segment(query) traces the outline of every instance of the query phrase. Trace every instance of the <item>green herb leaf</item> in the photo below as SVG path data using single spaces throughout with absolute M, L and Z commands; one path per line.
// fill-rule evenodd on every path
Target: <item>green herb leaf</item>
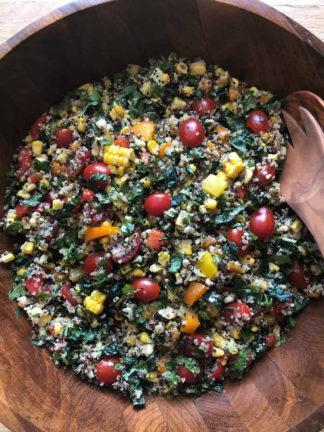
M 170 265 L 168 269 L 168 272 L 171 273 L 177 273 L 181 267 L 182 266 L 182 262 L 185 256 L 185 254 L 180 252 L 171 258 Z
M 257 104 L 257 98 L 252 91 L 248 91 L 244 97 L 242 102 L 243 108 L 243 109 L 245 113 L 256 108 Z
M 272 282 L 268 287 L 268 289 L 267 291 L 271 297 L 278 301 L 278 302 L 283 303 L 288 302 L 291 297 L 291 293 L 284 290 L 284 288 Z
M 176 359 L 176 364 L 180 365 L 184 364 L 187 369 L 196 374 L 199 374 L 200 372 L 200 367 L 199 362 L 195 359 L 189 357 L 179 356 Z
M 24 228 L 22 222 L 18 221 L 16 221 L 11 223 L 5 228 L 4 232 L 8 235 L 16 235 L 24 232 Z
M 246 153 L 247 149 L 247 144 L 251 145 L 252 143 L 253 145 L 253 141 L 249 133 L 245 130 L 241 133 L 241 134 L 231 138 L 230 141 L 232 146 L 236 149 L 243 153 Z
M 215 225 L 224 224 L 231 222 L 235 217 L 245 209 L 246 205 L 239 205 L 239 206 L 233 209 L 224 210 L 222 213 L 216 216 L 213 222 Z
M 8 295 L 9 299 L 10 300 L 12 301 L 19 298 L 20 297 L 26 295 L 28 292 L 26 288 L 23 284 L 15 284 L 17 285 L 13 285 L 12 289 L 10 290 Z
M 29 200 L 25 200 L 23 201 L 23 205 L 27 207 L 33 207 L 37 206 L 42 199 L 44 195 L 43 193 L 38 193 L 40 194 L 34 194 Z
M 224 115 L 223 113 L 222 119 L 226 126 L 232 131 L 239 131 L 237 130 L 245 129 L 246 126 L 245 121 L 243 118 L 236 118 L 231 115 L 227 110 L 227 112 L 225 111 Z
M 205 301 L 212 304 L 215 308 L 219 309 L 222 307 L 223 301 L 223 297 L 222 295 L 217 293 L 214 291 L 207 291 L 205 295 L 204 296 Z

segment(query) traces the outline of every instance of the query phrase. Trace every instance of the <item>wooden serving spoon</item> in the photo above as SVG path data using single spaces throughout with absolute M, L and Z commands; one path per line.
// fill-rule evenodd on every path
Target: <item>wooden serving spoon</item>
M 288 145 L 286 158 L 280 180 L 281 193 L 288 204 L 303 221 L 313 236 L 324 257 L 324 132 L 324 103 L 322 99 L 310 92 L 304 91 L 298 91 L 288 96 L 283 115 L 293 143 Z

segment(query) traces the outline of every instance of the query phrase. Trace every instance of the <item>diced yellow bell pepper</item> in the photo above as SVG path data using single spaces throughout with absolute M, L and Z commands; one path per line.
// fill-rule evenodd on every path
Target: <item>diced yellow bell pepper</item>
M 201 183 L 201 187 L 203 191 L 211 195 L 216 198 L 220 196 L 224 191 L 228 184 L 226 180 L 226 175 L 222 172 L 218 174 L 217 175 L 211 174 L 206 177 Z
M 202 273 L 208 278 L 212 278 L 216 276 L 217 276 L 218 271 L 218 267 L 215 263 L 211 254 L 207 251 L 205 251 L 201 256 L 201 257 L 197 262 L 197 266 Z

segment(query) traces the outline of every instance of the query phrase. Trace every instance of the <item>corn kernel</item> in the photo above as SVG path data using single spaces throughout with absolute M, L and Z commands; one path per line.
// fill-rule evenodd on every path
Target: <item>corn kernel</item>
M 192 241 L 188 239 L 181 239 L 176 247 L 176 249 L 177 251 L 185 253 L 187 255 L 192 255 Z
M 23 268 L 21 268 L 17 270 L 17 274 L 18 276 L 22 276 L 26 271 L 27 270 L 24 266 Z
M 201 60 L 202 61 L 197 61 L 190 64 L 190 70 L 191 74 L 196 75 L 204 75 L 206 71 L 206 66 L 205 61 Z
M 225 348 L 227 343 L 225 339 L 220 335 L 218 333 L 214 333 L 212 336 L 213 341 L 215 346 L 219 348 Z
M 257 326 L 252 326 L 251 329 L 252 332 L 256 333 L 259 329 Z
M 150 372 L 145 375 L 146 380 L 148 380 L 150 382 L 154 383 L 158 382 L 158 373 L 155 371 L 151 372 Z
M 36 189 L 36 185 L 33 183 L 25 183 L 23 187 L 24 191 L 26 192 L 30 192 Z
M 60 334 L 63 330 L 64 328 L 60 322 L 58 321 L 56 321 L 54 327 L 54 329 L 53 330 L 55 335 L 56 335 Z
M 214 346 L 213 352 L 213 356 L 217 358 L 223 357 L 225 353 L 223 349 L 215 347 Z
M 140 269 L 136 268 L 138 269 L 135 269 L 132 271 L 132 275 L 136 277 L 141 277 L 145 275 L 144 271 Z
M 130 335 L 126 337 L 126 343 L 131 346 L 135 346 L 136 344 L 136 336 L 132 335 Z
M 4 253 L 6 254 L 2 254 L 0 258 L 0 263 L 8 263 L 14 260 L 15 259 L 15 255 L 12 253 Z M 18 272 L 17 273 L 18 275 Z
M 99 314 L 103 312 L 104 306 L 105 301 L 107 296 L 98 290 L 94 290 L 91 294 L 84 299 L 83 303 L 86 308 L 86 309 L 95 314 Z
M 140 182 L 144 188 L 149 188 L 151 185 L 151 179 L 150 181 L 149 177 L 145 177 L 141 179 Z
M 240 258 L 240 263 L 243 265 L 253 266 L 255 264 L 255 260 L 254 258 L 247 255 Z
M 177 110 L 184 110 L 186 108 L 187 102 L 182 99 L 178 97 L 174 97 L 171 103 L 170 108 L 172 111 Z
M 170 254 L 167 252 L 163 251 L 158 254 L 158 261 L 161 266 L 164 267 L 169 263 L 170 259 Z
M 64 204 L 64 202 L 62 200 L 58 199 L 54 199 L 52 203 L 52 209 L 55 210 L 61 210 L 63 208 Z
M 220 362 L 220 363 L 222 366 L 226 366 L 227 362 L 227 359 L 222 359 Z
M 179 62 L 178 64 L 177 62 L 175 69 L 176 67 L 176 71 L 180 74 L 187 74 L 188 70 L 188 69 L 187 65 L 183 62 Z
M 295 233 L 299 233 L 302 229 L 303 225 L 301 221 L 299 219 L 295 219 L 295 221 L 290 225 L 290 229 Z
M 217 206 L 217 201 L 213 199 L 207 199 L 204 203 L 204 204 L 207 209 L 214 210 Z
M 230 333 L 233 338 L 235 339 L 239 339 L 240 337 L 240 331 L 236 328 L 235 327 L 231 327 L 230 329 Z
M 21 249 L 22 253 L 27 254 L 32 254 L 34 250 L 34 243 L 32 242 L 25 242 L 21 247 Z
M 36 140 L 32 142 L 32 151 L 34 156 L 36 157 L 41 155 L 42 153 L 43 147 L 43 143 L 41 141 L 37 140 Z
M 151 340 L 149 334 L 147 332 L 144 332 L 140 333 L 140 341 L 145 344 L 151 343 Z
M 182 89 L 182 93 L 188 96 L 192 95 L 194 92 L 194 87 L 184 86 Z
M 270 261 L 268 265 L 269 267 L 269 271 L 272 272 L 278 272 L 280 269 L 281 268 L 277 265 L 271 262 Z
M 18 191 L 16 195 L 19 197 L 23 198 L 24 199 L 30 199 L 31 195 L 23 190 L 24 189 L 22 189 Z
M 50 184 L 48 180 L 46 179 L 41 179 L 40 184 L 40 186 L 45 188 L 49 188 Z
M 82 122 L 80 121 L 77 126 L 78 131 L 81 132 L 85 132 L 86 128 L 86 124 L 83 120 Z
M 140 68 L 140 66 L 136 64 L 129 64 L 127 67 L 127 71 L 129 75 L 133 75 L 137 74 Z
M 154 140 L 149 140 L 147 144 L 147 148 L 151 154 L 153 154 L 157 155 L 159 152 L 159 147 L 158 143 Z

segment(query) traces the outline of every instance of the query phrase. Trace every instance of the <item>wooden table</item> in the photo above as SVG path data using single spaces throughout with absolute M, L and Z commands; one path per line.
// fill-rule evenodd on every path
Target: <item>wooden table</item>
M 35 20 L 46 14 L 52 10 L 67 3 L 67 0 L 0 0 L 0 44 L 12 36 L 17 32 Z M 264 0 L 264 3 L 272 6 L 301 24 L 322 40 L 324 40 L 324 0 Z M 0 432 L 10 432 L 6 427 L 0 424 Z

